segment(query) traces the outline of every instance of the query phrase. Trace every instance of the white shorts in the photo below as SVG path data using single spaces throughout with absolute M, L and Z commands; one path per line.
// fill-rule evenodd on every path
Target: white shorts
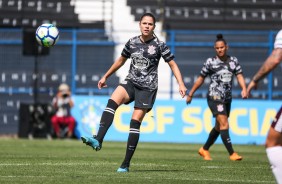
M 276 130 L 278 132 L 282 133 L 282 106 L 281 106 L 279 111 L 277 112 L 276 116 L 271 125 L 272 128 L 273 126 L 274 130 Z

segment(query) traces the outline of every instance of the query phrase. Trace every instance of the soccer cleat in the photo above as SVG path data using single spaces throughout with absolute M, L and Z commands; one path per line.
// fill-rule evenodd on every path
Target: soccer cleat
M 89 146 L 91 146 L 94 150 L 99 151 L 102 147 L 98 140 L 93 136 L 94 137 L 90 137 L 82 136 L 81 137 L 82 142 Z
M 212 160 L 212 157 L 211 159 L 210 154 L 208 150 L 204 150 L 203 147 L 201 147 L 198 152 L 200 156 L 201 156 L 205 159 L 203 160 Z
M 243 157 L 239 155 L 235 152 L 231 155 L 230 154 L 230 158 L 229 156 L 230 160 L 235 161 L 239 161 L 243 159 Z
M 117 169 L 117 172 L 121 173 L 124 172 L 122 173 L 126 172 L 129 172 L 129 168 L 128 167 L 122 168 L 121 167 Z

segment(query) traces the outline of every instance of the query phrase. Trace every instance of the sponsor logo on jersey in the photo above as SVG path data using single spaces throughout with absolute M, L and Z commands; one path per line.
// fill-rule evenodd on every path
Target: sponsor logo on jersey
M 142 70 L 148 67 L 150 62 L 149 61 L 147 58 L 143 57 L 144 56 L 140 53 L 134 53 L 131 55 L 132 61 L 132 63 L 134 67 L 140 70 Z
M 219 76 L 219 78 L 222 82 L 227 83 L 228 83 L 232 80 L 232 76 L 233 76 L 231 72 L 227 70 L 223 70 L 218 72 Z

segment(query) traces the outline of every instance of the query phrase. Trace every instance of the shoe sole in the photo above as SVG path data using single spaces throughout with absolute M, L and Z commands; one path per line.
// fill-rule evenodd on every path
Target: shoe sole
M 240 158 L 238 159 L 229 159 L 232 161 L 240 161 L 244 158 Z
M 129 172 L 129 169 L 120 168 L 116 171 L 119 173 L 125 173 Z

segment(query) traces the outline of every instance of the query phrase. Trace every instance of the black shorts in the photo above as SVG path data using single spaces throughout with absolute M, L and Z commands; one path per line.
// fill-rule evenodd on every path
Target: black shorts
M 224 102 L 216 101 L 208 99 L 208 105 L 213 115 L 213 117 L 217 117 L 215 116 L 219 114 L 226 115 L 228 118 L 230 114 L 231 105 L 231 102 Z
M 148 109 L 147 113 L 148 112 L 151 110 L 154 104 L 156 98 L 157 90 L 158 89 L 156 89 L 152 91 L 141 89 L 135 86 L 131 81 L 126 80 L 121 83 L 120 82 L 120 86 L 124 87 L 128 94 L 130 99 L 126 104 L 128 104 L 134 101 L 135 101 L 134 107 L 137 108 L 144 109 Z

